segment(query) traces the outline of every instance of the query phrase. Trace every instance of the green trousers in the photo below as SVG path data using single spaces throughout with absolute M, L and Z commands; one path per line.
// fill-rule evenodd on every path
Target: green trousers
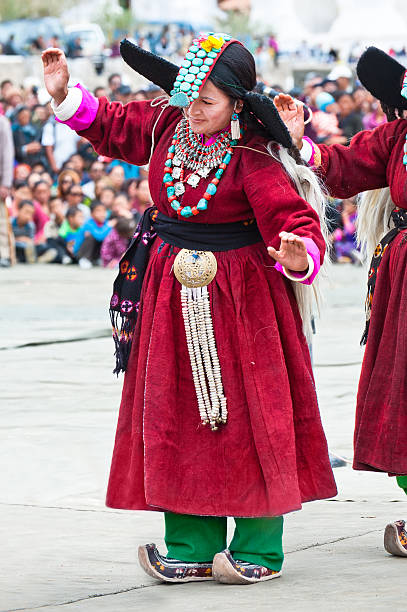
M 165 512 L 165 539 L 169 557 L 183 561 L 212 562 L 214 555 L 227 547 L 227 518 L 206 516 L 186 515 Z M 276 571 L 280 571 L 284 557 L 282 545 L 283 525 L 283 517 L 272 517 L 270 518 L 235 518 L 235 532 L 229 548 L 234 558 L 243 561 L 254 563 Z
M 399 486 L 400 487 L 404 490 L 407 495 L 407 475 L 402 475 L 404 476 L 398 476 L 397 478 L 397 482 Z

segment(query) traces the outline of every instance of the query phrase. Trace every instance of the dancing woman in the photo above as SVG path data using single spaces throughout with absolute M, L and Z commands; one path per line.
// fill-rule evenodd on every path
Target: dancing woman
M 372 256 L 369 274 L 366 304 L 366 325 L 361 344 L 367 341 L 358 390 L 354 444 L 354 469 L 359 470 L 388 472 L 392 476 L 396 475 L 399 486 L 407 493 L 407 257 L 407 121 L 402 117 L 407 108 L 407 72 L 401 64 L 375 47 L 370 47 L 362 55 L 356 68 L 361 83 L 380 101 L 389 121 L 370 131 L 362 131 L 352 139 L 349 147 L 338 145 L 317 145 L 308 139 L 303 139 L 303 112 L 290 97 L 284 94 L 273 99 L 304 159 L 314 166 L 334 197 L 345 199 L 364 191 L 359 202 L 358 225 L 358 236 L 363 248 Z M 407 531 L 403 519 L 385 526 L 384 547 L 391 554 L 407 557 Z
M 149 182 L 154 206 L 145 212 L 131 246 L 122 259 L 110 306 L 116 344 L 117 372 L 126 371 L 107 497 L 109 507 L 165 512 L 166 557 L 152 544 L 139 547 L 139 558 L 144 571 L 165 582 L 217 579 L 222 582 L 251 583 L 280 576 L 283 561 L 282 538 L 284 513 L 300 509 L 303 502 L 335 496 L 336 491 L 319 414 L 311 366 L 303 326 L 307 327 L 311 287 L 327 249 L 318 216 L 323 216 L 323 197 L 313 173 L 303 164 L 271 100 L 252 91 L 256 83 L 254 59 L 243 45 L 226 35 L 212 34 L 194 40 L 180 68 L 125 41 L 121 45 L 122 56 L 131 67 L 164 89 L 170 96 L 155 102 L 110 103 L 106 98 L 96 100 L 80 85 L 68 89 L 69 74 L 63 52 L 52 48 L 43 54 L 45 80 L 57 117 L 90 141 L 98 153 L 139 165 L 150 163 Z M 230 547 L 226 548 L 227 516 L 235 518 L 236 528 Z

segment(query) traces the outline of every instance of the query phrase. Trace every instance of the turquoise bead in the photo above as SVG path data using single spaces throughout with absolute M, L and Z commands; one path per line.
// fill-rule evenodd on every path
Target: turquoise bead
M 206 192 L 212 196 L 213 195 L 216 193 L 217 189 L 216 185 L 215 185 L 212 183 L 210 183 L 207 187 Z
M 406 153 L 403 157 L 403 164 L 406 165 L 407 165 L 407 155 Z
M 194 53 L 188 52 L 185 57 L 187 60 L 191 60 L 191 61 L 195 58 L 195 54 Z
M 165 165 L 167 167 L 171 167 L 172 165 L 172 161 L 173 160 L 170 159 L 166 160 Z
M 184 217 L 189 217 L 193 215 L 192 211 L 190 206 L 185 206 L 182 210 L 180 214 Z
M 171 202 L 171 207 L 176 211 L 180 208 L 181 204 L 176 200 L 173 200 L 172 204 Z
M 227 164 L 231 161 L 231 157 L 230 153 L 226 153 L 226 154 L 223 159 L 223 163 Z
M 202 49 L 198 51 L 197 56 L 198 58 L 202 58 L 202 59 L 207 57 L 207 54 L 205 50 Z
M 199 68 L 195 66 L 191 66 L 189 70 L 189 73 L 192 74 L 196 75 L 198 74 L 200 70 Z
M 216 59 L 217 57 L 217 53 L 216 53 L 212 51 L 207 54 L 208 56 L 208 58 Z
M 182 84 L 181 82 L 180 90 L 184 92 L 188 92 L 191 88 L 191 84 L 187 82 L 183 82 Z
M 221 179 L 223 173 L 223 169 L 218 169 L 215 174 L 215 176 L 217 179 Z
M 202 84 L 202 80 L 200 78 L 196 78 L 194 82 L 197 86 L 201 86 Z
M 185 68 L 189 68 L 191 65 L 191 61 L 185 59 L 181 62 L 181 66 Z
M 211 58 L 208 58 L 204 60 L 204 64 L 208 66 L 211 66 L 214 62 L 215 61 Z
M 174 89 L 170 91 L 170 96 L 174 95 L 176 92 L 176 90 Z
M 208 206 L 207 200 L 203 198 L 202 198 L 198 201 L 197 205 L 197 209 L 200 211 L 203 211 L 207 209 L 207 204 Z
M 204 79 L 206 78 L 206 74 L 204 72 L 200 71 L 196 76 L 199 78 L 197 79 Z
M 188 70 L 185 68 L 181 68 L 179 71 L 180 76 L 181 75 L 185 75 L 188 74 Z
M 191 74 L 187 74 L 184 79 L 185 81 L 189 83 L 193 83 L 195 79 L 195 75 Z
M 168 150 L 169 153 L 174 153 L 175 151 L 175 145 L 171 145 Z
M 195 92 L 192 92 L 191 96 L 194 100 L 195 99 L 199 97 L 199 93 L 198 91 L 193 91 Z
M 195 45 L 191 45 L 189 49 L 189 51 L 193 53 L 197 53 L 199 51 L 199 47 Z
M 177 81 L 181 82 L 183 81 L 185 77 L 182 75 L 177 75 L 176 80 Z M 187 74 L 186 76 L 188 76 Z
M 199 89 L 198 85 L 194 84 L 192 86 L 192 90 L 195 91 L 199 91 Z
M 164 174 L 163 183 L 171 183 L 172 179 L 171 173 L 167 172 Z
M 175 188 L 172 186 L 171 186 L 167 188 L 167 196 L 170 197 L 174 195 L 175 195 Z
M 203 60 L 199 58 L 195 58 L 192 62 L 192 63 L 194 66 L 198 66 L 198 67 L 202 66 L 203 62 Z
M 201 67 L 201 71 L 205 72 L 205 73 L 209 71 L 209 66 L 206 65 L 202 65 Z

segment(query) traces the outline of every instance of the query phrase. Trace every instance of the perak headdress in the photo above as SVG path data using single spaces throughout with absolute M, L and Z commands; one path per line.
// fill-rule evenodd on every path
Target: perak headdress
M 190 47 L 180 67 L 154 54 L 144 50 L 127 40 L 123 40 L 120 45 L 120 52 L 125 62 L 137 72 L 163 89 L 170 97 L 169 104 L 183 108 L 187 107 L 199 96 L 199 92 L 210 76 L 216 77 L 217 81 L 235 89 L 236 93 L 246 104 L 248 109 L 259 122 L 269 137 L 289 149 L 292 145 L 291 137 L 274 104 L 269 97 L 245 89 L 236 73 L 220 61 L 223 53 L 231 44 L 243 44 L 224 33 L 210 33 L 196 37 Z
M 357 74 L 360 81 L 365 88 L 375 97 L 388 106 L 396 109 L 407 110 L 407 87 L 406 68 L 392 57 L 378 48 L 371 46 L 361 56 L 357 65 Z

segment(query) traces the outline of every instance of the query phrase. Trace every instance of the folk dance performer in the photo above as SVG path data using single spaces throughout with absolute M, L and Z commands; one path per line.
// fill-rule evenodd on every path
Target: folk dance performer
M 358 390 L 354 439 L 354 470 L 387 472 L 391 476 L 397 476 L 397 484 L 407 493 L 407 326 L 407 246 L 407 121 L 403 118 L 407 107 L 407 72 L 404 66 L 376 47 L 369 47 L 360 57 L 357 67 L 358 77 L 367 90 L 380 101 L 389 121 L 370 131 L 363 131 L 354 136 L 348 147 L 340 145 L 317 145 L 307 138 L 302 141 L 304 128 L 302 111 L 287 94 L 279 95 L 274 100 L 304 159 L 312 165 L 326 184 L 332 196 L 345 199 L 362 192 L 358 207 L 358 237 L 363 249 L 371 256 L 366 303 L 366 324 L 361 343 L 366 345 Z M 387 524 L 384 534 L 384 547 L 388 553 L 407 558 L 407 529 L 404 519 Z
M 139 559 L 145 572 L 163 581 L 217 580 L 230 583 L 251 583 L 280 577 L 283 560 L 282 539 L 284 513 L 300 509 L 302 502 L 333 497 L 336 490 L 319 413 L 309 353 L 303 327 L 308 324 L 311 287 L 325 255 L 326 245 L 320 222 L 324 200 L 313 172 L 304 166 L 271 100 L 252 91 L 256 84 L 254 58 L 241 43 L 223 34 L 210 34 L 194 40 L 180 68 L 125 41 L 121 45 L 122 56 L 131 67 L 164 89 L 171 97 L 151 102 L 111 103 L 105 98 L 97 100 L 80 85 L 68 89 L 69 73 L 63 52 L 54 48 L 43 53 L 45 80 L 57 118 L 88 139 L 98 153 L 139 165 L 150 163 L 149 180 L 154 206 L 146 212 L 131 245 L 121 261 L 110 306 L 116 344 L 116 372 L 126 371 L 106 504 L 114 508 L 164 511 L 167 557 L 152 544 L 139 547 Z M 231 544 L 226 548 L 227 516 L 235 518 L 236 528 Z

